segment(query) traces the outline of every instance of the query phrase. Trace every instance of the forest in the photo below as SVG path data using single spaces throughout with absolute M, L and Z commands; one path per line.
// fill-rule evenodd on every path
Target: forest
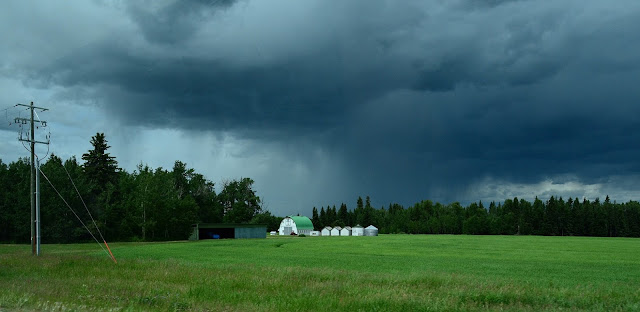
M 90 140 L 93 148 L 82 155 L 82 164 L 74 157 L 64 160 L 53 154 L 41 165 L 42 243 L 70 243 L 91 241 L 97 226 L 108 241 L 157 241 L 186 239 L 193 223 L 243 223 L 266 224 L 269 231 L 277 229 L 282 218 L 262 209 L 261 199 L 252 188 L 254 181 L 248 177 L 224 182 L 217 194 L 214 183 L 177 160 L 171 170 L 160 168 L 153 169 L 140 163 L 131 174 L 119 168 L 116 159 L 107 152 L 110 147 L 103 133 L 98 133 Z M 457 202 L 445 204 L 425 200 L 408 207 L 393 202 L 386 207 L 374 208 L 368 196 L 364 200 L 359 197 L 353 210 L 343 203 L 337 209 L 335 205 L 312 209 L 312 220 L 317 231 L 325 226 L 364 225 L 376 225 L 381 233 L 499 235 L 535 235 L 640 237 L 640 203 L 633 201 L 625 203 L 612 202 L 608 196 L 604 201 L 573 198 L 552 197 L 544 201 L 537 198 L 532 203 L 524 199 L 512 198 L 500 203 L 490 202 L 487 207 L 481 201 L 464 206 Z M 0 161 L 0 242 L 28 243 L 30 239 L 30 162 L 26 157 L 7 164 Z
M 224 182 L 219 193 L 215 193 L 214 184 L 181 161 L 176 161 L 171 170 L 160 168 L 153 169 L 141 164 L 131 174 L 117 167 L 117 160 L 107 152 L 109 145 L 103 133 L 98 133 L 91 140 L 93 149 L 82 155 L 83 164 L 73 157 L 64 161 L 56 155 L 51 155 L 41 166 L 42 175 L 41 182 L 41 234 L 43 243 L 68 243 L 92 241 L 88 229 L 97 236 L 90 214 L 106 239 L 112 241 L 150 241 L 183 240 L 189 236 L 192 224 L 202 222 L 248 223 L 267 224 L 270 228 L 277 227 L 281 219 L 261 210 L 261 200 L 252 188 L 254 181 L 248 178 Z M 30 164 L 29 159 L 23 158 L 6 165 L 0 159 L 0 242 L 25 243 L 30 242 Z M 87 230 L 74 214 L 78 216 L 87 226 Z M 57 192 L 66 200 L 61 199 Z

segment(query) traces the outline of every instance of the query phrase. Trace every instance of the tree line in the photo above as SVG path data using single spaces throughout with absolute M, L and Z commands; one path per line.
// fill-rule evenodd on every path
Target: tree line
M 92 241 L 91 235 L 76 218 L 75 213 L 88 226 L 91 233 L 98 235 L 89 214 L 106 239 L 114 241 L 139 241 L 182 240 L 188 237 L 193 223 L 243 223 L 266 224 L 269 231 L 278 229 L 281 219 L 262 209 L 261 199 L 252 188 L 254 181 L 248 178 L 224 182 L 220 192 L 216 193 L 214 184 L 179 160 L 170 170 L 140 164 L 131 174 L 118 167 L 116 159 L 107 152 L 109 146 L 103 133 L 98 133 L 90 140 L 93 148 L 82 156 L 82 164 L 73 157 L 64 161 L 56 155 L 50 156 L 40 168 L 56 188 L 55 191 L 45 179 L 41 179 L 41 218 L 43 243 L 68 243 Z M 508 199 L 501 203 L 491 202 L 487 208 L 481 201 L 464 206 L 457 202 L 445 204 L 425 200 L 408 207 L 395 203 L 379 208 L 372 207 L 370 197 L 359 197 L 353 210 L 343 203 L 337 209 L 336 205 L 312 209 L 312 222 L 318 231 L 325 226 L 374 225 L 379 228 L 380 233 L 510 235 L 554 235 L 640 237 L 640 203 L 633 201 L 622 203 L 611 202 L 608 195 L 604 201 L 573 198 L 551 197 L 545 201 L 536 198 L 533 203 L 519 198 Z M 28 243 L 30 238 L 30 161 L 23 158 L 5 165 L 0 158 L 0 242 Z M 75 211 L 70 210 L 56 192 L 60 194 Z
M 464 206 L 457 202 L 448 204 L 434 203 L 428 200 L 422 201 L 406 208 L 398 204 L 394 204 L 376 209 L 371 206 L 368 195 L 364 201 L 359 196 L 355 209 L 351 210 L 343 202 L 337 210 L 335 206 L 321 207 L 320 211 L 313 207 L 312 220 L 317 230 L 327 226 L 361 225 L 366 226 L 372 224 L 379 228 L 379 233 L 437 234 L 507 235 L 589 236 L 616 237 L 640 237 L 640 203 L 636 201 L 621 203 L 612 202 L 608 196 L 604 201 L 573 198 L 566 199 L 552 196 L 546 201 L 536 198 L 532 203 L 526 200 L 515 198 L 506 200 L 502 203 L 491 202 L 487 208 L 481 201 Z
M 160 168 L 153 169 L 141 164 L 131 173 L 118 168 L 117 160 L 107 152 L 109 146 L 103 133 L 98 133 L 90 140 L 93 148 L 81 156 L 84 163 L 80 163 L 73 157 L 64 161 L 56 155 L 51 155 L 41 167 L 42 171 L 64 199 L 75 211 L 70 210 L 45 178 L 41 178 L 41 234 L 43 243 L 67 243 L 91 241 L 92 237 L 73 214 L 76 213 L 94 235 L 98 235 L 89 213 L 107 240 L 124 241 L 184 240 L 190 234 L 192 224 L 201 222 L 222 223 L 246 223 L 267 224 L 270 229 L 278 228 L 281 219 L 262 209 L 261 200 L 252 188 L 254 181 L 248 177 L 223 183 L 221 192 L 215 193 L 214 183 L 177 160 L 171 170 Z M 30 163 L 27 158 L 23 158 L 5 165 L 0 159 L 0 242 L 28 243 L 30 238 Z

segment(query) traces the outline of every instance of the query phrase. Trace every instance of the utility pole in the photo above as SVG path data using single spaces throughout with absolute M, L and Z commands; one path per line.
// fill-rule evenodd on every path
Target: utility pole
M 39 183 L 39 160 L 37 163 L 38 167 L 36 167 L 35 150 L 35 144 L 49 144 L 49 141 L 45 142 L 35 140 L 35 128 L 34 124 L 38 122 L 44 126 L 46 126 L 46 121 L 34 120 L 34 109 L 45 111 L 49 109 L 34 106 L 32 101 L 30 105 L 22 104 L 17 104 L 17 106 L 22 106 L 30 108 L 30 118 L 15 118 L 15 123 L 25 124 L 30 123 L 30 135 L 28 139 L 23 139 L 21 131 L 19 141 L 30 142 L 31 164 L 30 192 L 31 206 L 31 239 L 32 255 L 40 255 L 40 238 L 39 197 L 39 185 L 36 187 L 36 174 L 38 178 Z

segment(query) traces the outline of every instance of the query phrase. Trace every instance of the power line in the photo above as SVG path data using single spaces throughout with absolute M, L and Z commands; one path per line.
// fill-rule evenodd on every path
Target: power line
M 18 106 L 16 103 L 15 105 L 9 106 L 5 108 L 0 110 L 0 112 L 4 112 L 5 118 L 5 122 L 6 120 L 9 124 L 10 127 L 12 124 L 11 120 L 9 118 L 9 110 L 12 109 L 13 109 Z
M 7 108 L 1 109 L 0 110 L 1 111 L 6 111 L 13 108 L 18 106 L 16 103 L 15 105 L 11 105 L 6 107 Z
M 110 254 L 113 261 L 117 263 L 116 259 L 115 258 L 111 252 L 105 239 L 95 221 L 95 220 L 92 215 L 82 197 L 78 189 L 72 179 L 68 171 L 64 165 L 62 165 L 62 166 L 70 180 L 78 195 L 78 196 L 83 204 L 83 205 L 91 219 L 94 225 L 105 245 L 109 250 L 109 254 Z
M 78 215 L 63 197 L 47 176 L 46 176 L 42 170 L 38 168 L 43 177 L 46 179 L 53 189 L 76 217 L 80 222 L 83 226 L 89 233 L 92 237 L 105 252 L 109 257 L 109 254 L 100 243 L 97 239 Z

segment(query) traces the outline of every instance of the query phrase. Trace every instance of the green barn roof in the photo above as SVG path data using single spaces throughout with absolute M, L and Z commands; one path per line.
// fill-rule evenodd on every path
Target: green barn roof
M 291 219 L 295 222 L 297 229 L 310 230 L 314 230 L 314 228 L 312 222 L 308 217 L 300 216 L 290 216 Z

